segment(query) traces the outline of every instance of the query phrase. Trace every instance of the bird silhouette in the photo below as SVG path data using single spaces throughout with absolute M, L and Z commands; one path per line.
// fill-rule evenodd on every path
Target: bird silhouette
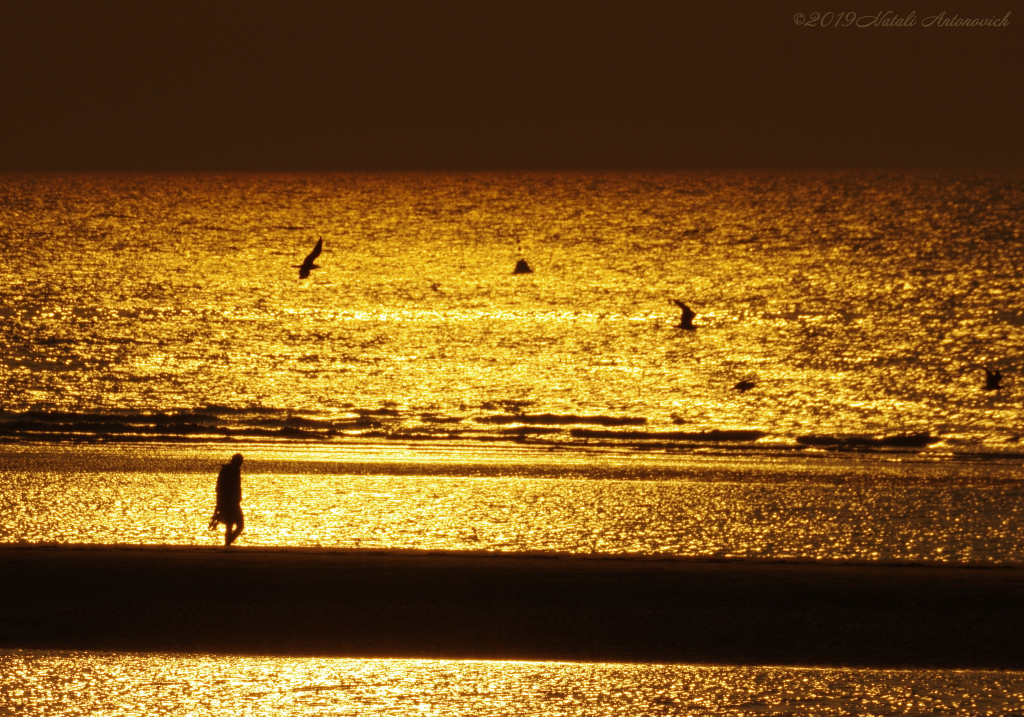
M 299 268 L 299 278 L 304 279 L 308 277 L 313 269 L 321 268 L 313 261 L 322 253 L 323 241 L 320 237 L 312 250 L 306 257 L 301 265 L 294 265 L 294 268 Z
M 681 308 L 682 312 L 679 325 L 675 328 L 686 330 L 696 330 L 697 327 L 693 325 L 692 320 L 696 317 L 696 313 L 693 311 L 681 301 L 675 299 L 671 299 L 677 306 Z
M 1000 371 L 992 371 L 985 367 L 986 379 L 984 390 L 998 390 L 1002 388 L 1000 384 L 1002 379 L 1002 375 Z
M 757 385 L 751 380 L 744 379 L 737 383 L 733 388 L 743 393 L 753 388 Z

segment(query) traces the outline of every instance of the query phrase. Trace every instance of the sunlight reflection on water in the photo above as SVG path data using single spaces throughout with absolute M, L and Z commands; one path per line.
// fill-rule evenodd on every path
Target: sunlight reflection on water
M 559 454 L 499 450 L 458 455 L 414 449 L 311 451 L 250 445 L 243 468 L 246 528 L 241 545 L 620 554 L 650 555 L 1003 563 L 1024 562 L 1024 490 L 1017 466 L 796 460 L 740 460 Z M 2 448 L 0 534 L 1 541 L 199 545 L 219 543 L 218 534 L 207 530 L 216 470 L 227 457 L 224 447 L 79 447 L 60 449 Z
M 211 404 L 335 415 L 350 409 L 400 408 L 402 429 L 419 428 L 420 411 L 468 420 L 503 402 L 518 401 L 531 413 L 576 413 L 645 418 L 653 429 L 755 428 L 792 439 L 802 434 L 933 432 L 955 447 L 1015 450 L 1024 428 L 1020 418 L 1019 347 L 1024 339 L 1024 295 L 1018 291 L 1024 259 L 1019 173 L 675 173 L 629 174 L 42 175 L 0 177 L 0 231 L 6 246 L 0 269 L 0 311 L 7 329 L 0 337 L 0 406 L 4 411 L 51 410 L 78 412 L 193 410 Z M 325 240 L 320 270 L 303 283 L 292 268 L 321 234 Z M 678 332 L 672 298 L 684 298 L 698 313 L 698 332 Z M 1005 391 L 982 391 L 983 366 L 1000 366 L 1007 375 Z M 518 246 L 531 258 L 535 274 L 512 276 Z M 757 389 L 742 395 L 731 388 L 741 379 L 756 379 Z
M 878 670 L 430 660 L 285 658 L 13 651 L 0 651 L 0 714 L 30 713 L 42 716 L 101 714 L 122 716 L 219 715 L 392 715 L 499 716 L 519 714 L 581 717 L 612 714 L 628 717 L 663 714 L 750 715 L 857 715 L 906 714 L 1011 715 L 1024 708 L 1024 673 L 921 670 Z

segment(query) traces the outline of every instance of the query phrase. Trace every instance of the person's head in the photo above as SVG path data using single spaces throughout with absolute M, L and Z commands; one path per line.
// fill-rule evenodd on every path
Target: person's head
M 237 453 L 232 456 L 231 461 L 230 461 L 232 465 L 239 466 L 243 463 L 243 456 L 239 453 Z

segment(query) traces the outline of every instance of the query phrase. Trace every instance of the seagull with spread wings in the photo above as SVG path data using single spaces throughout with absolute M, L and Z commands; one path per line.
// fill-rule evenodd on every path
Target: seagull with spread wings
M 321 254 L 324 240 L 320 238 L 312 250 L 306 257 L 301 265 L 294 265 L 294 268 L 299 268 L 299 278 L 304 279 L 309 277 L 311 271 L 321 267 L 313 262 Z

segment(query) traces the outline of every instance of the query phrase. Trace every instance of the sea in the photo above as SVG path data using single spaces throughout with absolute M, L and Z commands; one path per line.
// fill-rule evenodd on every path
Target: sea
M 1017 566 L 1024 562 L 1024 172 L 734 172 L 637 173 L 5 174 L 0 183 L 0 543 L 217 545 L 223 537 L 208 529 L 217 470 L 241 452 L 246 529 L 238 545 L 703 558 Z M 1024 711 L 1024 674 L 968 672 L 384 660 L 342 660 L 10 651 L 0 653 L 0 713 L 73 714 L 836 714 L 1012 714 Z M 323 249 L 306 279 L 298 268 L 321 238 Z M 694 312 L 693 329 L 682 328 L 680 302 Z M 91 704 L 66 696 L 99 694 Z

